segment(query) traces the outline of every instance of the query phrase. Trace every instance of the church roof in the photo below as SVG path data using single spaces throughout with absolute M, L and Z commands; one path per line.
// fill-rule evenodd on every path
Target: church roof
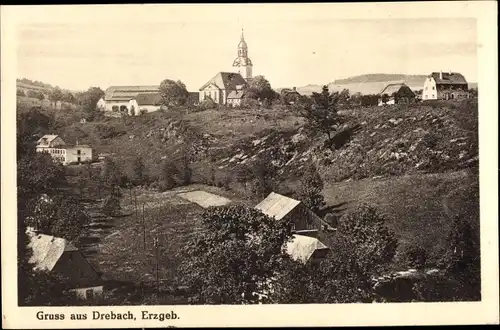
M 159 86 L 110 86 L 105 92 L 104 101 L 128 101 L 136 97 L 140 93 L 158 93 Z
M 465 78 L 462 74 L 455 72 L 442 72 L 442 80 L 441 77 L 441 73 L 439 72 L 433 72 L 430 76 L 435 80 L 437 85 L 442 84 L 450 85 L 457 84 L 467 84 L 467 82 Z
M 237 90 L 236 85 L 246 85 L 247 83 L 243 77 L 239 73 L 229 72 L 219 72 L 219 73 L 202 86 L 199 91 L 201 91 L 211 84 L 213 84 L 222 90 Z

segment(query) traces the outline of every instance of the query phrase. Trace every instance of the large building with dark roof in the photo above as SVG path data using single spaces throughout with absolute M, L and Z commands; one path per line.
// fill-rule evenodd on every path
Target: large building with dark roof
M 462 74 L 455 72 L 432 72 L 427 78 L 424 83 L 422 100 L 437 100 L 460 99 L 467 98 L 469 97 L 468 88 L 468 84 L 465 78 Z

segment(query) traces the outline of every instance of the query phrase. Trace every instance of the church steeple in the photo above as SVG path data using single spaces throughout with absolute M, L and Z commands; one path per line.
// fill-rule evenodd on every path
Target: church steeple
M 238 56 L 233 63 L 233 67 L 239 67 L 239 72 L 243 77 L 243 78 L 247 80 L 252 78 L 252 63 L 248 55 L 248 46 L 244 38 L 244 32 L 242 27 L 240 41 L 238 45 Z

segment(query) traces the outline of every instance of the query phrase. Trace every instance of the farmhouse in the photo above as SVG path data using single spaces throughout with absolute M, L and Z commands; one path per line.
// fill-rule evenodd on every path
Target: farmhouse
M 310 210 L 301 202 L 297 200 L 272 192 L 262 201 L 255 208 L 259 210 L 265 214 L 278 220 L 283 219 L 289 219 L 292 224 L 292 228 L 293 232 L 300 234 L 308 232 L 311 232 L 327 230 L 333 230 L 333 228 Z
M 434 72 L 430 74 L 424 82 L 423 95 L 422 100 L 437 100 L 460 99 L 469 98 L 468 88 L 468 84 L 465 78 L 462 74 L 450 71 L 448 73 L 440 71 L 442 72 Z
M 233 107 L 240 106 L 241 104 L 241 102 L 245 94 L 244 91 L 244 90 L 239 89 L 241 90 L 231 91 L 229 94 L 227 98 L 227 104 L 233 106 Z
M 91 162 L 93 158 L 92 148 L 88 145 L 80 145 L 77 141 L 76 145 L 67 144 L 57 135 L 45 135 L 37 141 L 36 152 L 45 152 L 51 155 L 54 160 L 59 162 L 65 165 L 76 163 Z
M 216 104 L 228 104 L 228 96 L 233 92 L 237 92 L 243 90 L 247 83 L 243 77 L 239 73 L 227 72 L 219 72 L 219 73 L 202 86 L 200 89 L 199 97 L 201 102 L 206 99 L 211 98 Z M 231 101 L 232 104 L 235 101 Z
M 395 104 L 404 103 L 409 103 L 415 100 L 415 94 L 406 84 L 402 83 L 395 84 L 390 84 L 385 87 L 379 94 L 379 98 L 378 103 L 379 106 Z
M 130 101 L 137 97 L 140 94 L 157 94 L 159 91 L 159 86 L 110 86 L 105 92 L 104 98 L 97 103 L 99 104 L 104 111 L 116 112 L 125 113 L 130 113 L 130 109 L 131 105 Z
M 134 115 L 138 115 L 142 113 L 146 113 L 158 111 L 162 107 L 163 100 L 160 93 L 140 93 L 129 101 L 129 114 Z
M 30 228 L 27 231 L 30 241 L 28 246 L 32 249 L 33 253 L 29 261 L 32 264 L 35 271 L 47 271 L 61 277 L 64 287 L 81 299 L 92 299 L 99 298 L 103 292 L 103 284 L 99 275 L 96 271 L 85 258 L 81 252 L 64 238 L 56 237 L 39 233 Z

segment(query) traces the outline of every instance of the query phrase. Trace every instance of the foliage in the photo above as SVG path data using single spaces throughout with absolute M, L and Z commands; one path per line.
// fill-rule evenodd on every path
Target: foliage
M 214 109 L 218 108 L 217 107 L 217 105 L 213 99 L 209 97 L 208 97 L 204 99 L 197 107 L 203 110 Z
M 300 181 L 300 186 L 298 190 L 298 199 L 304 203 L 312 212 L 318 213 L 325 205 L 324 196 L 323 198 L 322 191 L 324 186 L 323 181 L 318 172 L 316 167 L 314 164 L 310 164 L 305 170 L 303 175 Z
M 97 102 L 104 96 L 105 92 L 101 88 L 97 87 L 90 87 L 87 91 L 78 94 L 77 99 L 81 106 L 85 114 L 85 118 L 87 121 L 91 121 L 95 119 L 97 112 Z
M 170 160 L 166 160 L 162 163 L 161 168 L 159 180 L 159 187 L 158 187 L 161 192 L 172 189 L 176 186 L 176 179 L 175 179 L 179 174 L 179 172 L 174 162 Z
M 16 94 L 16 96 L 26 96 L 25 92 L 21 89 L 17 89 Z
M 372 94 L 368 95 L 362 95 L 360 98 L 360 102 L 361 106 L 366 107 L 370 106 L 374 106 L 378 105 L 378 95 Z
M 40 100 L 44 100 L 45 98 L 45 97 L 44 93 L 38 90 L 29 90 L 26 92 L 26 96 L 31 98 L 35 98 Z
M 184 83 L 180 81 L 176 81 L 168 79 L 164 79 L 160 84 L 159 90 L 164 104 L 168 106 L 176 106 L 185 104 L 189 96 L 189 94 Z
M 336 234 L 336 244 L 342 246 L 344 250 L 348 250 L 357 261 L 360 271 L 370 274 L 375 274 L 380 271 L 392 261 L 396 251 L 398 242 L 393 232 L 386 225 L 387 219 L 373 207 L 366 205 L 361 205 L 356 209 L 347 213 L 341 217 Z M 338 251 L 338 247 L 333 250 Z
M 246 169 L 242 169 L 237 175 L 237 180 L 241 180 L 242 175 L 246 175 L 250 174 L 249 181 L 248 183 L 250 192 L 255 196 L 261 198 L 267 196 L 277 185 L 277 168 L 274 164 L 270 155 L 265 154 L 261 154 L 251 166 Z
M 56 102 L 61 101 L 62 101 L 63 95 L 63 91 L 58 87 L 56 87 L 50 91 L 49 96 L 49 100 L 55 104 Z
M 321 132 L 327 135 L 330 140 L 332 131 L 336 131 L 336 127 L 340 122 L 340 118 L 337 113 L 336 105 L 338 100 L 332 93 L 331 95 L 326 84 L 323 88 L 321 93 L 313 93 L 312 96 L 313 105 L 305 108 L 304 115 L 307 121 L 305 128 L 309 133 L 314 135 L 318 132 Z
M 403 256 L 406 266 L 412 269 L 422 269 L 425 267 L 427 259 L 427 252 L 424 247 L 418 246 L 413 245 L 404 250 Z
M 75 243 L 79 237 L 84 234 L 90 221 L 79 202 L 73 198 L 59 194 L 54 196 L 42 198 L 33 201 L 33 209 L 30 213 L 33 215 L 27 219 L 29 225 L 46 234 L 58 237 L 62 237 Z
M 193 239 L 186 246 L 188 256 L 182 267 L 187 283 L 196 293 L 191 303 L 204 304 L 243 304 L 256 303 L 260 300 L 255 293 L 261 293 L 268 289 L 267 281 L 279 271 L 280 263 L 288 257 L 283 250 L 283 244 L 291 237 L 290 224 L 282 220 L 273 219 L 252 208 L 237 205 L 220 207 L 211 207 L 203 214 L 201 219 L 203 230 L 197 233 Z
M 104 164 L 101 173 L 101 179 L 104 184 L 106 188 L 114 192 L 116 191 L 119 186 L 123 186 L 126 182 L 126 177 L 123 173 L 121 168 L 115 160 L 110 157 L 105 157 Z
M 105 197 L 102 203 L 101 209 L 104 214 L 111 216 L 116 216 L 120 214 L 120 208 L 121 210 L 120 202 L 118 198 L 115 194 L 111 194 L 111 195 Z
M 139 185 L 143 184 L 147 181 L 147 177 L 146 168 L 142 157 L 137 155 L 134 159 L 132 166 L 133 173 L 132 182 L 137 185 Z
M 245 98 L 248 98 L 260 101 L 265 101 L 269 102 L 278 97 L 272 88 L 268 80 L 262 75 L 258 75 L 251 79 L 245 91 Z

